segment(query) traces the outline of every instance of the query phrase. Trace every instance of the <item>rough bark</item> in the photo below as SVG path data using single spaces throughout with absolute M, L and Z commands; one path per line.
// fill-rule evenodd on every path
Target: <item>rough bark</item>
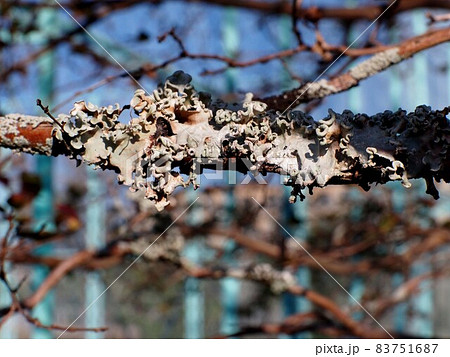
M 124 108 L 118 106 L 100 107 L 79 101 L 68 115 L 60 114 L 56 124 L 46 118 L 10 115 L 0 119 L 0 145 L 21 151 L 49 155 L 63 154 L 103 169 L 111 169 L 118 173 L 119 182 L 130 186 L 134 190 L 140 190 L 161 209 L 169 203 L 168 196 L 179 186 L 198 185 L 197 178 L 204 168 L 230 169 L 229 163 L 237 162 L 232 168 L 240 172 L 266 175 L 269 171 L 286 175 L 284 184 L 293 187 L 291 201 L 295 201 L 305 188 L 323 187 L 330 184 L 356 184 L 368 190 L 371 184 L 399 180 L 406 187 L 410 186 L 410 179 L 423 178 L 427 180 L 428 192 L 437 198 L 438 194 L 432 180 L 450 182 L 450 132 L 447 108 L 441 111 L 434 111 L 426 106 L 420 106 L 413 113 L 387 111 L 373 116 L 346 111 L 340 115 L 330 110 L 327 117 L 318 121 L 300 111 L 288 111 L 283 114 L 273 110 L 264 103 L 252 100 L 252 95 L 248 94 L 243 103 L 230 105 L 220 101 L 211 101 L 209 94 L 195 91 L 189 75 L 180 71 L 173 74 L 163 85 L 149 95 L 138 89 L 130 103 L 135 115 L 127 125 L 117 120 Z
M 46 117 L 33 116 L 18 114 L 9 114 L 3 117 L 0 116 L 0 145 L 3 147 L 13 149 L 17 151 L 25 152 L 35 154 L 49 155 L 52 153 L 53 143 L 52 135 L 53 123 Z

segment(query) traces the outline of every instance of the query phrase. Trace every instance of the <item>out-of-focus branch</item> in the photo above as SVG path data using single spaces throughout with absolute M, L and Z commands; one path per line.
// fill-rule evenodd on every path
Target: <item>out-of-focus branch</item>
M 274 53 L 249 60 L 244 61 L 240 61 L 233 58 L 221 55 L 200 53 L 194 53 L 188 50 L 184 44 L 180 36 L 176 33 L 174 27 L 172 29 L 158 37 L 159 42 L 165 41 L 169 37 L 173 38 L 179 47 L 180 49 L 178 56 L 172 58 L 159 65 L 159 67 L 164 67 L 169 64 L 176 62 L 182 59 L 188 58 L 194 60 L 198 59 L 219 61 L 225 63 L 226 66 L 215 70 L 204 70 L 201 75 L 212 75 L 225 72 L 229 68 L 242 68 L 269 62 L 273 60 L 287 58 L 310 48 L 304 44 L 300 44 L 293 48 L 284 50 Z M 149 67 L 143 67 L 148 71 Z
M 56 37 L 48 39 L 46 43 L 44 43 L 42 47 L 28 55 L 24 58 L 18 61 L 14 62 L 11 66 L 4 68 L 0 71 L 0 83 L 5 81 L 11 74 L 18 71 L 20 72 L 25 70 L 27 66 L 31 64 L 44 54 L 60 45 L 64 43 L 70 42 L 73 37 L 84 32 L 84 29 L 92 25 L 110 14 L 114 11 L 129 7 L 131 2 L 118 2 L 118 3 L 106 1 L 104 2 L 94 2 L 92 8 L 82 12 L 83 16 L 83 20 L 80 20 L 81 26 L 76 26 Z M 9 4 L 2 4 L 2 10 L 5 14 L 9 8 L 37 6 L 40 8 L 48 6 L 50 4 L 30 3 L 14 1 Z M 83 7 L 83 3 L 75 2 L 74 10 L 78 10 Z M 70 8 L 73 3 L 64 3 L 64 7 Z M 60 10 L 60 7 L 57 3 L 53 3 L 52 6 Z M 110 63 L 116 65 L 115 61 Z
M 297 27 L 297 15 L 301 6 L 303 1 L 301 0 L 292 0 L 292 10 L 291 14 L 292 28 L 293 33 L 297 40 L 299 46 L 300 46 L 304 43 L 303 42 L 300 31 Z
M 404 282 L 386 297 L 377 300 L 371 304 L 376 306 L 372 315 L 377 318 L 386 313 L 390 309 L 394 308 L 398 304 L 409 299 L 413 295 L 419 292 L 421 283 L 429 279 L 433 279 L 439 277 L 445 273 L 442 271 L 431 271 L 433 272 L 428 272 L 415 277 Z
M 381 72 L 398 63 L 409 58 L 422 51 L 450 40 L 450 28 L 436 30 L 432 30 L 422 35 L 407 40 L 399 44 L 391 46 L 381 46 L 365 49 L 346 50 L 346 54 L 350 56 L 357 56 L 375 53 L 372 57 L 357 65 L 347 72 L 329 80 L 323 79 L 316 82 L 306 83 L 295 89 L 287 91 L 282 94 L 260 99 L 270 107 L 282 111 L 295 107 L 300 104 L 323 98 L 333 94 L 343 92 L 358 85 L 361 81 Z M 333 47 L 334 51 L 338 49 L 344 51 L 346 47 Z
M 37 305 L 47 294 L 53 287 L 57 285 L 60 280 L 68 273 L 74 269 L 78 268 L 94 256 L 94 253 L 90 251 L 82 251 L 77 253 L 71 257 L 64 260 L 54 269 L 50 273 L 39 287 L 32 296 L 26 299 L 23 304 L 26 308 L 30 309 Z
M 239 268 L 214 268 L 203 266 L 197 266 L 185 258 L 179 256 L 176 252 L 178 248 L 178 254 L 180 246 L 176 239 L 171 241 L 166 239 L 164 243 L 160 242 L 153 250 L 148 252 L 142 256 L 145 259 L 169 261 L 177 266 L 190 276 L 202 279 L 218 279 L 226 277 L 249 280 L 265 284 L 271 288 L 275 293 L 288 292 L 295 295 L 304 297 L 325 313 L 329 314 L 347 329 L 355 336 L 366 338 L 383 338 L 390 337 L 386 331 L 374 329 L 354 320 L 345 312 L 334 301 L 323 295 L 313 290 L 304 288 L 298 284 L 293 274 L 286 270 L 282 271 L 275 270 L 270 264 L 258 264 L 245 269 Z M 138 254 L 142 252 L 142 244 L 130 243 L 124 242 L 122 246 L 127 246 L 131 252 Z
M 436 15 L 431 13 L 427 13 L 427 16 L 430 21 L 431 24 L 438 22 L 443 22 L 450 21 L 450 13 L 444 14 L 438 14 Z
M 30 65 L 41 56 L 61 44 L 70 40 L 71 37 L 78 34 L 83 32 L 83 28 L 78 26 L 73 29 L 64 33 L 60 36 L 56 38 L 49 39 L 48 43 L 39 49 L 26 56 L 25 58 L 15 62 L 10 66 L 5 68 L 0 71 L 0 82 L 4 82 L 12 73 L 19 71 L 24 71 L 27 66 Z M 86 27 L 96 22 L 99 18 L 95 17 L 91 17 L 84 21 L 82 25 Z
M 174 247 L 180 247 L 175 240 L 172 247 L 170 240 L 161 243 L 157 243 L 155 249 L 144 255 L 143 259 L 168 261 L 179 267 L 190 276 L 205 279 L 217 279 L 225 277 L 233 277 L 239 279 L 247 279 L 266 284 L 277 292 L 287 291 L 293 294 L 305 297 L 318 307 L 330 314 L 348 329 L 354 336 L 370 338 L 387 337 L 386 333 L 382 331 L 375 331 L 355 321 L 330 299 L 312 290 L 306 289 L 298 285 L 293 275 L 286 271 L 276 271 L 268 264 L 255 265 L 246 269 L 230 268 L 223 268 L 215 269 L 197 266 L 186 259 L 175 254 Z M 55 268 L 36 292 L 29 298 L 22 302 L 17 301 L 16 308 L 22 311 L 31 309 L 68 273 L 74 269 L 84 265 L 94 256 L 93 252 L 82 251 L 63 261 Z M 129 243 L 123 242 L 117 247 L 128 253 L 132 253 L 142 247 L 134 242 Z M 0 316 L 8 316 L 12 308 L 6 308 L 0 312 Z M 53 325 L 49 328 L 56 329 L 60 328 Z
M 353 8 L 341 7 L 320 7 L 314 6 L 303 8 L 298 8 L 296 14 L 297 18 L 315 22 L 321 19 L 328 18 L 338 19 L 348 21 L 364 19 L 367 20 L 375 20 L 385 10 L 389 2 L 378 5 L 364 5 Z M 287 1 L 280 1 L 272 2 L 256 0 L 189 0 L 192 2 L 200 2 L 225 6 L 230 6 L 260 11 L 261 12 L 275 14 L 284 14 L 288 15 L 292 14 L 292 4 Z M 403 12 L 419 8 L 435 8 L 450 9 L 450 4 L 444 0 L 398 0 L 398 4 L 390 13 L 391 16 Z
M 306 45 L 301 42 L 295 47 L 245 61 L 241 61 L 225 56 L 213 54 L 195 53 L 188 51 L 182 40 L 173 29 L 160 36 L 158 40 L 163 41 L 169 36 L 173 38 L 180 48 L 180 53 L 176 56 L 155 67 L 150 65 L 141 67 L 147 73 L 185 58 L 194 59 L 212 60 L 222 62 L 226 65 L 216 70 L 204 70 L 201 75 L 213 75 L 225 72 L 229 68 L 243 68 L 265 63 L 275 60 L 282 60 L 304 51 L 314 53 L 322 57 L 323 61 L 330 62 L 338 55 L 344 55 L 353 58 L 370 55 L 376 55 L 366 62 L 364 66 L 372 68 L 363 78 L 354 77 L 352 70 L 327 82 L 319 81 L 324 85 L 316 90 L 317 83 L 305 83 L 301 87 L 273 97 L 262 99 L 271 106 L 280 110 L 285 110 L 294 100 L 293 94 L 299 95 L 308 89 L 297 102 L 300 103 L 323 98 L 329 95 L 347 90 L 357 85 L 360 81 L 376 74 L 399 62 L 404 60 L 426 49 L 450 40 L 450 28 L 438 30 L 431 30 L 425 34 L 413 37 L 394 45 L 380 45 L 358 48 L 349 48 L 344 45 L 340 46 L 327 44 L 318 31 L 316 43 L 311 46 Z M 390 63 L 389 53 L 398 53 L 396 61 Z M 364 68 L 362 64 L 353 71 Z M 288 98 L 283 97 L 289 92 Z M 320 91 L 320 96 L 316 93 Z
M 344 275 L 355 274 L 374 274 L 381 271 L 400 271 L 424 255 L 432 252 L 443 245 L 450 243 L 450 231 L 446 229 L 438 229 L 424 230 L 410 229 L 405 232 L 405 237 L 410 237 L 416 235 L 423 237 L 419 242 L 411 244 L 403 253 L 373 258 L 369 257 L 355 261 L 351 261 L 350 257 L 363 253 L 380 242 L 381 237 L 371 240 L 364 240 L 348 246 L 323 250 L 311 247 L 308 243 L 302 243 L 303 247 L 309 251 L 322 266 L 332 273 Z M 248 235 L 241 232 L 238 228 L 226 229 L 214 227 L 199 227 L 191 228 L 187 226 L 180 226 L 182 233 L 186 236 L 198 234 L 215 235 L 230 238 L 243 247 L 252 251 L 277 260 L 283 257 L 279 246 Z M 284 254 L 284 264 L 291 267 L 307 266 L 313 269 L 321 269 L 313 259 L 302 249 L 298 245 L 294 244 L 295 249 L 288 249 Z
M 152 262 L 166 262 L 174 265 L 189 276 L 206 279 L 217 279 L 228 277 L 251 280 L 265 284 L 277 293 L 287 291 L 293 294 L 305 297 L 320 309 L 321 313 L 333 316 L 333 320 L 329 320 L 326 324 L 317 320 L 312 324 L 307 321 L 301 323 L 295 319 L 279 325 L 268 324 L 254 330 L 243 329 L 243 334 L 254 332 L 274 333 L 281 331 L 294 333 L 301 331 L 320 331 L 332 335 L 347 335 L 376 338 L 385 337 L 381 331 L 371 331 L 364 325 L 354 321 L 328 298 L 312 290 L 299 286 L 289 270 L 278 271 L 268 264 L 260 264 L 243 268 L 238 268 L 198 266 L 181 256 L 183 244 L 178 240 L 184 238 L 176 238 L 172 236 L 152 244 L 153 249 L 143 254 L 142 259 Z M 31 309 L 66 275 L 73 270 L 82 268 L 91 269 L 99 269 L 106 268 L 121 262 L 124 256 L 128 254 L 140 254 L 149 244 L 147 240 L 142 238 L 138 240 L 118 240 L 97 252 L 82 251 L 66 259 L 47 257 L 37 257 L 42 260 L 37 261 L 30 255 L 24 254 L 23 249 L 12 249 L 8 256 L 8 260 L 16 263 L 20 262 L 48 264 L 55 267 L 48 277 L 37 291 L 19 305 L 26 309 Z M 449 241 L 450 235 L 447 230 L 434 230 L 428 235 L 399 256 L 385 257 L 400 261 L 403 267 L 411 265 L 408 257 L 419 252 L 425 254 Z M 409 297 L 423 280 L 440 276 L 443 271 L 428 273 L 413 279 L 400 288 L 392 295 L 379 300 L 376 306 L 377 317 L 382 314 L 389 308 Z M 258 250 L 260 246 L 268 253 L 276 252 L 270 244 L 262 242 L 255 247 L 255 241 L 248 245 L 242 237 L 236 240 L 245 246 Z M 196 234 L 203 234 L 207 232 L 214 235 L 233 236 L 229 230 L 200 230 Z M 311 252 L 328 270 L 328 265 L 324 263 L 326 252 Z M 327 255 L 339 257 L 344 250 L 333 250 Z M 292 259 L 300 258 L 301 254 L 297 252 L 289 252 Z M 190 235 L 185 226 L 181 226 L 181 233 Z M 9 315 L 12 308 L 3 310 L 3 314 Z M 355 251 L 350 247 L 346 247 L 348 255 Z M 345 326 L 344 330 L 337 328 L 336 323 Z M 366 265 L 367 271 L 371 271 L 370 265 Z M 365 265 L 366 258 L 361 262 Z M 413 256 L 416 260 L 419 255 Z M 278 254 L 273 257 L 278 259 Z
M 0 268 L 0 279 L 9 291 L 12 302 L 10 306 L 5 308 L 0 309 L 0 327 L 10 318 L 16 313 L 20 313 L 29 323 L 37 327 L 50 330 L 60 330 L 70 332 L 87 331 L 100 332 L 108 330 L 104 327 L 96 327 L 92 328 L 65 326 L 55 324 L 47 325 L 43 324 L 39 319 L 35 318 L 30 314 L 29 310 L 33 308 L 38 302 L 42 300 L 52 287 L 73 268 L 79 265 L 81 261 L 87 257 L 87 253 L 83 252 L 76 255 L 73 259 L 65 260 L 61 265 L 56 268 L 38 289 L 36 293 L 29 299 L 23 302 L 18 298 L 17 293 L 23 281 L 16 287 L 14 289 L 11 285 L 4 269 L 5 248 L 6 244 L 3 244 L 2 251 L 2 264 Z M 12 231 L 8 230 L 8 235 Z
M 362 19 L 369 20 L 374 20 L 384 11 L 389 2 L 387 0 L 384 4 L 364 5 L 355 8 L 339 7 L 322 7 L 314 6 L 302 8 L 298 7 L 296 13 L 297 18 L 315 22 L 321 19 L 328 18 L 333 18 L 348 21 L 358 20 Z M 221 6 L 228 6 L 257 11 L 268 14 L 281 14 L 288 15 L 292 14 L 292 6 L 289 2 L 285 1 L 239 0 L 187 0 L 192 3 L 202 3 Z M 97 1 L 70 2 L 66 2 L 65 5 L 68 9 L 90 11 L 102 5 L 130 6 L 145 3 L 158 5 L 157 4 L 181 0 L 95 0 Z M 439 9 L 450 9 L 450 4 L 445 0 L 398 0 L 398 4 L 391 13 L 391 16 L 395 14 L 420 8 Z M 25 1 L 15 1 L 15 6 L 32 8 L 53 7 L 57 7 L 56 4 L 48 3 L 48 4 Z
M 301 313 L 290 316 L 280 323 L 263 323 L 259 325 L 242 326 L 238 332 L 228 335 L 222 335 L 214 336 L 215 339 L 232 338 L 246 336 L 256 334 L 264 334 L 271 335 L 286 334 L 290 335 L 300 333 L 305 331 L 312 332 L 317 332 L 333 338 L 345 336 L 346 330 L 343 330 L 341 326 L 336 327 L 331 320 L 327 319 L 321 314 L 317 312 L 309 312 L 305 313 Z

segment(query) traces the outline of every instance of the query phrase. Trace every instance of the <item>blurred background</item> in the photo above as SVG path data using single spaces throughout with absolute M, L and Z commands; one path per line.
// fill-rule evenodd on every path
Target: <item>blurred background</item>
M 357 325 L 381 328 L 357 303 L 356 299 L 388 331 L 404 337 L 450 337 L 449 293 L 450 188 L 439 184 L 441 198 L 437 202 L 425 193 L 425 183 L 416 179 L 408 190 L 397 183 L 374 187 L 367 193 L 356 187 L 327 187 L 294 204 L 288 204 L 289 189 L 281 185 L 279 177 L 268 175 L 268 185 L 240 184 L 245 176 L 237 173 L 236 184 L 231 184 L 227 173 L 217 180 L 203 179 L 200 190 L 177 190 L 170 207 L 158 213 L 150 202 L 120 186 L 114 173 L 96 171 L 65 158 L 34 157 L 2 149 L 0 161 L 1 232 L 4 237 L 5 270 L 12 286 L 20 286 L 16 294 L 0 283 L 0 337 L 5 338 L 56 338 L 68 327 L 62 338 L 196 338 L 226 336 L 283 338 L 361 337 L 326 306 L 319 306 L 308 296 L 281 291 L 276 284 L 226 276 L 227 269 L 247 269 L 258 266 L 294 275 L 298 285 L 329 299 Z M 69 112 L 75 100 L 85 100 L 99 105 L 128 104 L 138 86 L 133 77 L 149 92 L 173 72 L 180 69 L 191 74 L 196 88 L 228 101 L 242 101 L 247 91 L 261 97 L 276 94 L 317 78 L 340 54 L 333 51 L 320 56 L 313 51 L 297 51 L 300 41 L 312 47 L 321 35 L 330 46 L 349 46 L 355 39 L 354 48 L 367 48 L 403 41 L 449 23 L 432 21 L 433 16 L 446 15 L 450 10 L 445 1 L 400 11 L 394 7 L 368 29 L 374 19 L 362 16 L 325 16 L 317 19 L 297 18 L 294 32 L 292 11 L 281 10 L 293 1 L 256 1 L 252 4 L 274 4 L 270 11 L 243 5 L 252 1 L 229 1 L 237 6 L 226 6 L 227 1 L 34 1 L 21 0 L 0 2 L 0 114 L 13 113 L 43 115 L 35 103 L 38 97 L 56 114 Z M 339 113 L 346 109 L 371 115 L 381 111 L 401 108 L 410 111 L 422 103 L 439 110 L 450 103 L 450 47 L 448 42 L 417 55 L 365 81 L 349 91 L 300 106 L 317 120 L 327 115 L 328 107 Z M 297 1 L 298 9 L 388 7 L 389 1 L 327 0 Z M 253 195 L 321 264 L 351 294 L 352 298 L 264 211 L 252 199 Z M 350 68 L 366 57 L 340 57 L 323 77 L 330 78 Z M 199 196 L 199 200 L 115 283 L 115 279 Z M 179 260 L 204 268 L 203 274 L 185 270 Z M 15 298 L 25 301 L 22 312 L 9 309 Z M 181 45 L 191 54 L 203 54 L 197 58 L 180 58 Z M 239 64 L 231 65 L 208 55 L 227 57 Z M 293 55 L 263 58 L 293 48 Z M 107 331 L 92 331 L 98 327 L 107 327 Z

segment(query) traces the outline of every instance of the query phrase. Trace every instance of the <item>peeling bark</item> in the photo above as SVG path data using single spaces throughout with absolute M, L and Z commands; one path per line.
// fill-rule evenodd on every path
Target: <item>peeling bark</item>
M 282 114 L 247 95 L 243 103 L 231 105 L 220 101 L 211 101 L 209 94 L 196 91 L 190 83 L 192 77 L 178 70 L 162 86 L 149 95 L 138 89 L 130 103 L 136 116 L 126 125 L 117 120 L 124 109 L 118 106 L 100 107 L 79 101 L 68 115 L 58 115 L 59 126 L 45 118 L 11 115 L 0 119 L 0 145 L 33 154 L 66 155 L 98 168 L 114 170 L 118 175 L 119 182 L 130 186 L 132 190 L 140 190 L 162 210 L 169 203 L 168 196 L 179 186 L 198 185 L 197 178 L 204 168 L 221 166 L 225 171 L 232 160 L 237 159 L 236 170 L 255 175 L 273 172 L 286 175 L 284 184 L 292 187 L 291 202 L 303 197 L 302 190 L 306 188 L 323 187 L 330 184 L 356 184 L 367 190 L 371 184 L 400 180 L 406 188 L 410 186 L 409 179 L 422 178 L 427 180 L 429 194 L 439 197 L 432 180 L 450 182 L 450 132 L 447 108 L 441 111 L 432 111 L 428 106 L 421 106 L 411 113 L 400 110 L 394 113 L 389 111 L 372 116 L 344 111 L 341 115 L 330 110 L 327 117 L 318 121 L 300 111 L 289 111 Z
M 46 117 L 31 116 L 19 114 L 9 114 L 4 117 L 0 117 L 0 142 L 2 147 L 14 149 L 16 150 L 33 154 L 37 154 L 50 155 L 52 151 L 53 143 L 51 135 L 53 128 L 52 122 Z

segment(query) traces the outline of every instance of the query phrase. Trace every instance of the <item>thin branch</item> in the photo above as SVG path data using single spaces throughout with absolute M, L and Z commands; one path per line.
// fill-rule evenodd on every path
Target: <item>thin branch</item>
M 382 4 L 364 5 L 354 8 L 342 7 L 325 7 L 313 6 L 306 8 L 297 8 L 297 18 L 315 22 L 327 18 L 333 18 L 347 21 L 362 20 L 374 20 L 384 11 L 385 7 L 383 3 Z M 267 14 L 291 15 L 293 11 L 290 3 L 282 0 L 274 1 L 250 0 L 189 0 L 187 2 L 196 3 L 200 2 L 206 4 L 238 8 L 258 11 Z M 98 0 L 87 2 L 70 1 L 64 4 L 68 9 L 90 11 L 96 8 L 100 5 L 117 6 L 131 6 L 144 3 L 155 5 L 171 2 L 186 2 L 186 0 Z M 404 12 L 420 8 L 450 9 L 450 4 L 445 0 L 398 0 L 398 5 L 391 14 L 391 16 Z M 30 8 L 57 7 L 57 4 L 47 3 L 40 3 L 25 1 L 15 1 L 13 6 L 17 6 Z
M 292 0 L 292 12 L 291 16 L 292 24 L 292 29 L 295 36 L 297 40 L 298 46 L 301 46 L 303 43 L 302 37 L 297 26 L 297 19 L 298 19 L 297 15 L 301 7 L 303 0 Z
M 430 20 L 430 24 L 433 24 L 439 22 L 443 22 L 450 21 L 450 13 L 442 14 L 437 14 L 427 13 L 426 15 L 429 20 Z
M 0 327 L 5 324 L 8 319 L 12 317 L 15 313 L 19 313 L 30 323 L 37 327 L 52 330 L 62 330 L 72 332 L 85 331 L 102 332 L 108 329 L 104 327 L 87 328 L 83 327 L 68 327 L 55 324 L 47 325 L 43 324 L 39 319 L 33 317 L 28 311 L 43 299 L 50 289 L 57 284 L 57 282 L 71 270 L 89 257 L 89 252 L 83 252 L 75 255 L 73 259 L 65 260 L 50 274 L 32 297 L 24 301 L 24 303 L 20 301 L 17 295 L 17 291 L 23 283 L 24 279 L 20 282 L 16 288 L 12 287 L 7 277 L 4 269 L 5 243 L 3 243 L 7 239 L 4 239 L 2 243 L 2 250 L 0 270 L 0 279 L 9 291 L 12 301 L 10 306 L 1 310 L 0 311 Z M 11 227 L 8 231 L 9 232 L 13 231 Z
M 52 324 L 48 325 L 42 323 L 39 319 L 32 317 L 30 313 L 22 308 L 22 314 L 28 322 L 39 328 L 50 330 L 56 330 L 68 332 L 84 332 L 88 331 L 95 332 L 104 332 L 109 329 L 106 327 L 83 327 L 69 326 L 71 327 L 56 324 Z
M 37 305 L 47 294 L 51 289 L 59 283 L 59 281 L 71 271 L 83 265 L 87 261 L 93 257 L 94 253 L 90 251 L 82 251 L 73 255 L 72 257 L 65 259 L 53 270 L 50 273 L 40 285 L 33 295 L 25 300 L 23 304 L 26 308 L 30 309 Z
M 36 102 L 37 106 L 39 106 L 48 117 L 52 119 L 53 122 L 57 125 L 63 130 L 65 130 L 64 129 L 61 123 L 53 116 L 49 110 L 49 107 L 43 105 L 41 100 L 37 98 Z
M 365 49 L 349 49 L 346 53 L 350 56 L 358 56 L 372 53 L 376 54 L 347 72 L 329 80 L 322 79 L 316 82 L 307 83 L 298 88 L 281 93 L 283 94 L 260 99 L 272 108 L 282 111 L 313 100 L 323 98 L 327 96 L 345 91 L 358 85 L 360 81 L 379 73 L 400 62 L 407 59 L 424 50 L 446 42 L 450 40 L 450 28 L 428 31 L 426 34 L 411 38 L 397 45 L 377 47 Z M 339 49 L 334 46 L 334 50 Z

